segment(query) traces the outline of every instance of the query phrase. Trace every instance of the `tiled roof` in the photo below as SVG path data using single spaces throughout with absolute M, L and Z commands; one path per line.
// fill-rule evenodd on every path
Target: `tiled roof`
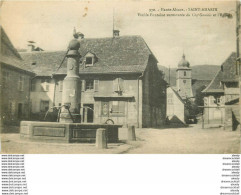
M 61 63 L 64 58 L 66 51 L 35 51 L 31 52 L 20 52 L 20 54 L 22 57 L 24 61 L 24 66 L 29 69 L 35 73 L 39 76 L 51 76 L 57 69 Z M 62 66 L 66 67 L 66 58 Z
M 236 54 L 234 51 L 226 60 L 221 66 L 220 70 L 217 73 L 213 79 L 209 84 L 202 92 L 207 93 L 222 93 L 224 92 L 221 82 L 234 81 L 238 81 L 238 75 L 236 75 Z
M 139 36 L 119 36 L 121 37 L 109 38 L 101 38 L 83 39 L 80 44 L 80 49 L 79 51 L 82 57 L 81 62 L 85 54 L 89 52 L 93 53 L 96 56 L 96 60 L 93 66 L 86 67 L 82 64 L 80 64 L 79 74 L 102 73 L 138 73 L 144 71 L 148 62 L 149 57 L 152 53 L 145 42 L 143 38 Z M 66 51 L 48 52 L 44 51 L 42 52 L 20 53 L 25 62 L 25 66 L 29 68 L 34 71 L 37 75 L 42 76 L 48 76 L 54 74 L 66 74 L 66 58 L 60 69 L 56 72 L 57 69 L 63 59 L 65 55 Z M 36 63 L 36 65 L 31 65 L 32 63 Z
M 30 73 L 27 68 L 26 69 L 23 65 L 23 62 L 21 57 L 18 52 L 13 45 L 10 40 L 3 28 L 4 27 L 0 26 L 0 37 L 1 35 L 0 44 L 1 47 L 0 52 L 0 62 L 5 64 L 8 66 L 26 71 Z

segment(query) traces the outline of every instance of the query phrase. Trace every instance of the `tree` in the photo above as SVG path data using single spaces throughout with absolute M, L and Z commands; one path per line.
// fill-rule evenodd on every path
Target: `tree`
M 204 85 L 200 87 L 196 90 L 196 94 L 194 103 L 196 104 L 197 108 L 197 110 L 196 114 L 202 113 L 203 112 L 203 108 L 197 107 L 199 106 L 204 106 L 204 94 L 201 92 L 207 87 Z

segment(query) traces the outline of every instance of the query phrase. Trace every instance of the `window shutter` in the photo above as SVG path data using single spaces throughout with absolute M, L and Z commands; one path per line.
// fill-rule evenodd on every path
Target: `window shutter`
M 63 81 L 59 81 L 59 91 L 61 92 L 63 89 Z
M 81 91 L 85 91 L 85 80 L 82 80 L 82 81 L 81 85 L 82 83 L 81 87 Z
M 20 89 L 21 85 L 20 87 L 21 82 L 20 84 L 20 79 L 19 77 L 18 85 L 18 89 L 20 92 L 21 88 Z
M 101 102 L 101 115 L 104 116 L 108 116 L 109 114 L 109 102 Z
M 118 91 L 118 79 L 114 79 L 113 82 L 113 91 L 115 91 L 113 92 Z
M 121 78 L 118 79 L 119 83 L 119 89 L 120 91 L 124 91 L 124 80 Z
M 125 114 L 125 102 L 123 101 L 119 101 L 119 113 L 124 114 Z
M 94 91 L 98 91 L 99 85 L 99 80 L 94 80 Z

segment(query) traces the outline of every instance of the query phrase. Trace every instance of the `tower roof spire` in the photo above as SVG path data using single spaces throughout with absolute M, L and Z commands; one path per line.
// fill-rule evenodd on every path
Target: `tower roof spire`
M 178 65 L 178 67 L 185 67 L 189 68 L 190 67 L 190 63 L 185 59 L 185 55 L 183 51 L 183 53 L 182 58 Z

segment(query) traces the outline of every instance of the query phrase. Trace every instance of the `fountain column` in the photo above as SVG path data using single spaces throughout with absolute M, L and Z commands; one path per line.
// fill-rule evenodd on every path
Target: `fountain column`
M 80 84 L 79 69 L 79 65 L 80 53 L 79 55 L 80 42 L 76 39 L 79 37 L 74 35 L 75 39 L 71 40 L 69 44 L 69 49 L 67 53 L 67 75 L 64 80 L 63 82 L 62 101 L 62 105 L 66 105 L 62 108 L 60 118 L 60 122 L 63 123 L 73 123 L 73 118 L 75 122 L 76 120 L 79 116 L 80 92 Z M 72 115 L 70 115 L 69 111 L 70 111 Z M 69 110 L 67 109 L 69 106 Z

